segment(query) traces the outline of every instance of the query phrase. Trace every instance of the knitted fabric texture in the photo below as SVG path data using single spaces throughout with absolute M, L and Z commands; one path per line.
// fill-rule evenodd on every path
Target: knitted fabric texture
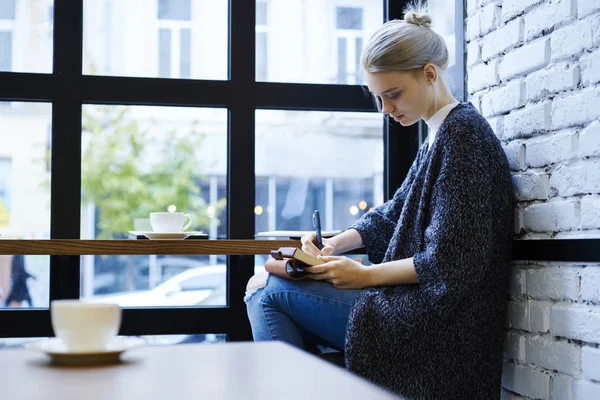
M 350 315 L 346 333 L 345 354 L 348 369 L 409 399 L 495 399 L 500 398 L 504 312 L 512 242 L 513 190 L 507 159 L 499 141 L 486 121 L 469 102 L 457 104 L 442 123 L 430 150 L 426 143 L 420 148 L 405 180 L 392 199 L 365 215 L 352 227 L 361 234 L 370 262 L 377 263 L 413 257 L 419 284 L 367 288 L 359 293 Z

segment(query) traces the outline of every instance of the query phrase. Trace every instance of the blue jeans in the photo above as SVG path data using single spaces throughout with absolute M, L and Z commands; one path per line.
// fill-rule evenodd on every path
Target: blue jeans
M 255 341 L 280 340 L 304 349 L 314 351 L 315 347 L 322 346 L 343 350 L 344 346 L 346 328 L 350 311 L 354 301 L 360 290 L 347 290 L 337 289 L 329 282 L 306 279 L 297 281 L 283 278 L 269 274 L 266 285 L 247 294 L 244 298 Z

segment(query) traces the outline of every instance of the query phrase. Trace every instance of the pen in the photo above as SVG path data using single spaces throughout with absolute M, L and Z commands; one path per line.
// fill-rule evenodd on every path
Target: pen
M 313 214 L 313 228 L 315 229 L 317 241 L 316 245 L 319 250 L 323 249 L 322 239 L 321 226 L 319 212 L 318 210 L 315 210 Z

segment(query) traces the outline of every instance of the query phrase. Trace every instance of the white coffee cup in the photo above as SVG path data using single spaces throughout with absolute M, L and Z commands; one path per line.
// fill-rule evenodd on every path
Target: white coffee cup
M 192 219 L 190 214 L 185 214 L 181 212 L 151 212 L 150 215 L 150 221 L 152 228 L 154 232 L 180 232 L 184 231 L 190 227 L 192 223 Z M 190 220 L 188 222 L 184 227 L 184 221 L 186 217 Z
M 91 303 L 78 300 L 53 300 L 51 304 L 51 322 L 55 335 L 64 343 L 67 350 L 73 352 L 86 352 L 106 350 L 109 343 L 118 333 L 121 323 L 121 309 L 118 304 L 106 303 Z

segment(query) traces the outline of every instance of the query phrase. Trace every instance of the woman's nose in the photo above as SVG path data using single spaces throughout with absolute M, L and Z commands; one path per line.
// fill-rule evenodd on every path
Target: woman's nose
M 383 100 L 382 101 L 382 107 L 381 112 L 384 114 L 388 114 L 392 112 L 394 108 L 394 106 L 388 102 Z

